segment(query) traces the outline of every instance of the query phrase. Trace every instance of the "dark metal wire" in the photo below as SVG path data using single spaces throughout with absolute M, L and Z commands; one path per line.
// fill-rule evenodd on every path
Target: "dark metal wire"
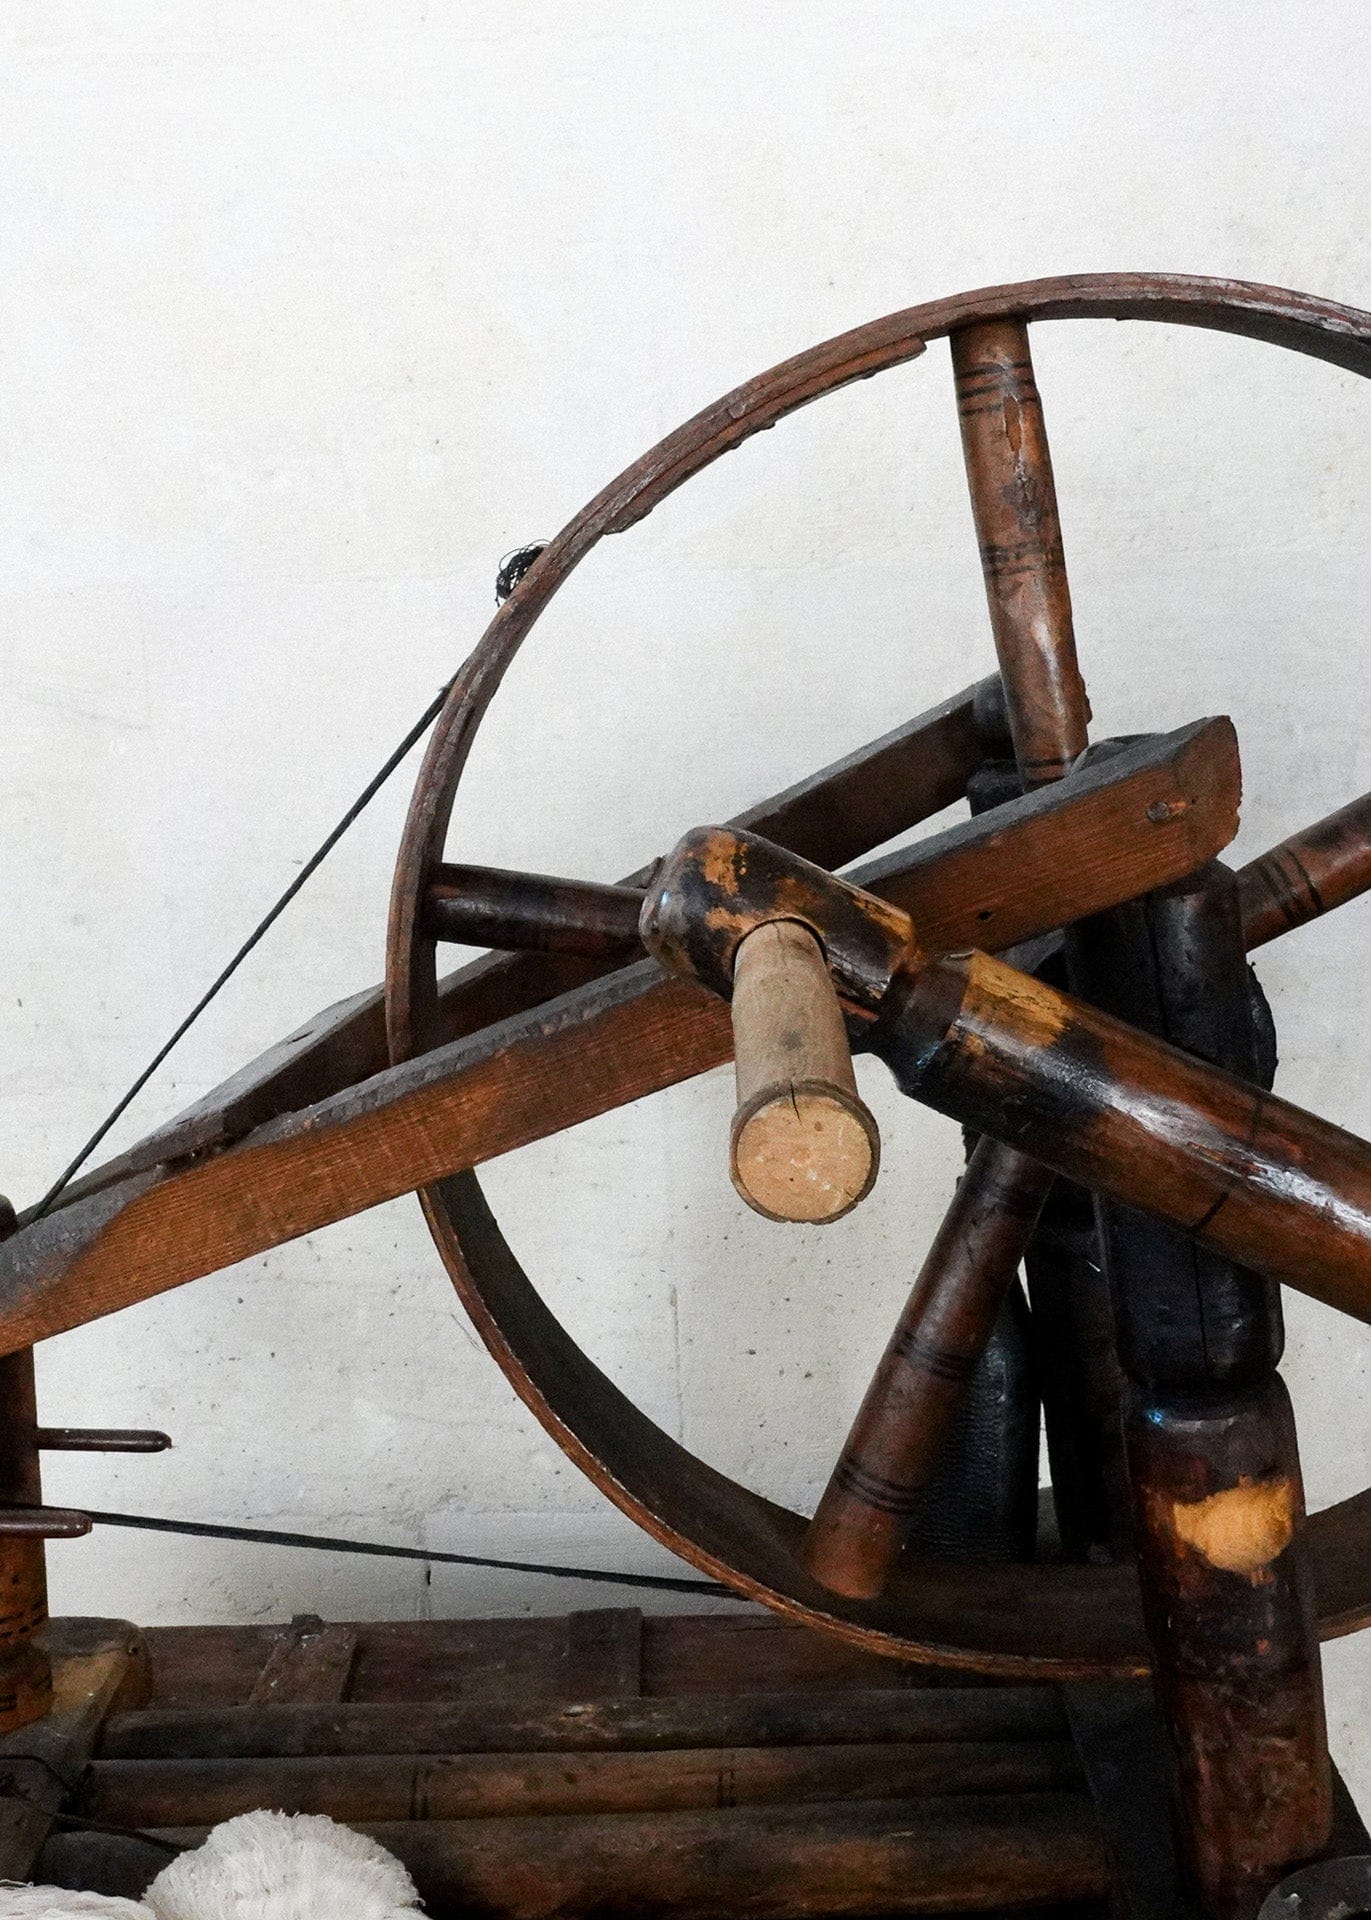
M 98 1511 L 82 1508 L 94 1524 L 118 1528 L 318 1550 L 353 1555 L 381 1557 L 511 1571 L 663 1591 L 741 1599 L 731 1589 L 712 1581 L 514 1560 L 231 1525 Z
M 28 1217 L 28 1224 L 42 1218 L 145 1085 L 294 898 L 438 716 L 452 682 L 442 688 L 409 731 L 199 999 L 69 1163 Z

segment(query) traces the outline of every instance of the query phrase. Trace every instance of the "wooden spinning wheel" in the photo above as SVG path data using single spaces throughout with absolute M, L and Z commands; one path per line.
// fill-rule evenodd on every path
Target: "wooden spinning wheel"
M 1371 375 L 1371 315 L 1269 288 L 1169 276 L 1094 276 L 995 288 L 891 315 L 801 355 L 705 409 L 610 485 L 536 556 L 452 686 L 419 777 L 395 873 L 385 989 L 342 1004 L 18 1229 L 0 1250 L 0 1331 L 6 1353 L 416 1187 L 445 1265 L 490 1351 L 550 1434 L 627 1514 L 699 1568 L 781 1612 L 877 1651 L 988 1675 L 1090 1680 L 1154 1670 L 1175 1746 L 1197 1878 L 1226 1910 L 1326 1843 L 1332 1813 L 1316 1641 L 1371 1622 L 1371 1490 L 1305 1521 L 1294 1430 L 1279 1379 L 1281 1281 L 1371 1322 L 1371 1147 L 1271 1094 L 1263 1008 L 1250 983 L 1246 952 L 1371 886 L 1371 800 L 1358 801 L 1233 875 L 1217 859 L 1236 833 L 1240 778 L 1232 724 L 1209 718 L 1167 735 L 1090 745 L 1048 451 L 1029 350 L 1029 325 L 1076 317 L 1156 320 L 1233 331 Z M 449 864 L 447 835 L 471 743 L 509 663 L 554 593 L 603 535 L 627 528 L 721 454 L 805 403 L 914 357 L 947 334 L 1000 672 L 723 828 L 697 829 L 656 865 L 607 887 Z M 858 1203 L 878 1174 L 877 1134 L 851 1077 L 850 1046 L 876 1052 L 904 1091 L 967 1126 L 980 1139 L 815 1517 L 791 1514 L 712 1470 L 653 1425 L 569 1338 L 503 1239 L 472 1169 L 481 1162 L 737 1057 L 740 1103 L 731 1145 L 733 1179 L 749 1203 L 778 1219 L 828 1220 Z M 961 1398 L 1024 1258 L 1053 1355 L 1041 1380 L 1064 1550 L 1048 1558 L 975 1562 L 906 1552 L 908 1522 L 939 1461 Z M 970 793 L 970 821 L 835 878 L 871 850 Z M 444 940 L 501 949 L 444 979 L 437 961 Z

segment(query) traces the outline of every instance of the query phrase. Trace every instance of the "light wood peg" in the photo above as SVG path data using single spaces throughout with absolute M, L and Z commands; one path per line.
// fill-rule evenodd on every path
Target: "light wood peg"
M 747 934 L 735 953 L 732 1013 L 738 1103 L 731 1131 L 731 1172 L 735 1188 L 754 1209 L 772 1219 L 804 1223 L 825 1223 L 845 1215 L 872 1187 L 880 1160 L 877 1124 L 858 1094 L 842 1012 L 819 940 L 799 921 L 767 921 Z

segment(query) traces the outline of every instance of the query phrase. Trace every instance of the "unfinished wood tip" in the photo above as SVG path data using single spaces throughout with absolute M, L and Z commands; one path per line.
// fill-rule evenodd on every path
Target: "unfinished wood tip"
M 836 1220 L 855 1206 L 872 1186 L 879 1162 L 879 1136 L 874 1120 L 858 1095 L 841 1009 L 819 942 L 809 928 L 795 921 L 777 920 L 755 928 L 740 944 L 734 962 L 733 1020 L 738 1101 L 731 1134 L 731 1174 L 738 1192 L 758 1211 L 775 1220 L 814 1224 Z
M 735 1187 L 754 1209 L 773 1219 L 801 1223 L 827 1223 L 850 1211 L 869 1191 L 878 1169 L 879 1147 L 875 1123 L 860 1100 L 831 1087 L 788 1084 L 762 1096 L 761 1104 L 739 1112 L 733 1130 L 731 1169 Z

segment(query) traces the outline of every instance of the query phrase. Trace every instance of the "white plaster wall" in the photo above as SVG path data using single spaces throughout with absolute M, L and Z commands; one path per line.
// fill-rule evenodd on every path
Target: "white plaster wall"
M 1247 276 L 1369 304 L 1367 10 L 1359 1 L 987 5 L 418 3 L 414 0 L 9 0 L 0 73 L 4 749 L 0 750 L 2 1186 L 34 1199 L 255 920 L 486 624 L 500 553 L 550 531 L 656 437 L 743 376 L 868 316 L 961 287 L 1080 269 L 1176 269 Z M 991 657 L 943 347 L 752 442 L 581 569 L 512 673 L 476 751 L 454 843 L 464 857 L 607 878 L 985 673 Z M 1240 857 L 1371 785 L 1365 668 L 1369 394 L 1351 376 L 1270 348 L 1186 331 L 1077 322 L 1037 332 L 1086 670 L 1101 734 L 1234 714 L 1248 781 Z M 671 1563 L 595 1495 L 522 1411 L 472 1337 L 408 1200 L 50 1344 L 40 1358 L 48 1419 L 165 1425 L 178 1446 L 159 1461 L 53 1461 L 50 1494 L 97 1504 L 649 1569 Z M 745 1213 L 724 1176 L 725 1074 L 494 1166 L 489 1185 L 514 1243 L 590 1350 L 668 1427 L 720 1466 L 797 1503 L 813 1498 L 954 1176 L 955 1130 L 896 1101 L 875 1068 L 863 1076 L 886 1133 L 886 1173 L 870 1204 L 835 1229 L 783 1232 Z M 51 1552 L 55 1605 L 166 1620 L 564 1608 L 604 1596 L 541 1581 L 103 1533 Z M 115 1145 L 180 1107 L 321 1005 L 375 979 L 407 769 L 148 1090 Z M 1352 1128 L 1371 1131 L 1361 959 L 1371 921 L 1359 906 L 1272 949 L 1261 964 L 1283 1030 L 1282 1090 Z M 1288 1364 L 1316 1505 L 1371 1481 L 1370 1334 L 1293 1300 Z M 1329 1655 L 1338 1749 L 1371 1793 L 1371 1649 L 1352 1642 Z

